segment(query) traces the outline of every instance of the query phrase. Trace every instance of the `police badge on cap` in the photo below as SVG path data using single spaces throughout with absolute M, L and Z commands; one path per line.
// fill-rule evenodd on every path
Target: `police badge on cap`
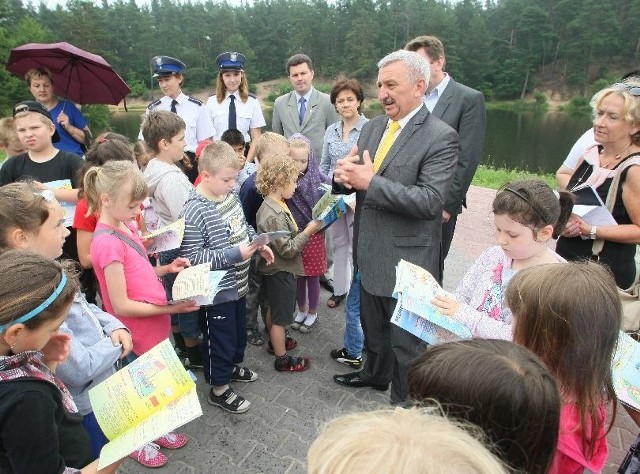
M 165 56 L 156 56 L 152 58 L 151 62 L 153 66 L 153 70 L 154 72 L 153 77 L 169 76 L 173 74 L 182 74 L 186 66 L 184 63 L 177 59 L 171 57 Z
M 226 52 L 217 56 L 216 61 L 220 71 L 229 70 L 233 70 L 242 71 L 246 59 L 244 55 L 240 53 L 236 52 Z

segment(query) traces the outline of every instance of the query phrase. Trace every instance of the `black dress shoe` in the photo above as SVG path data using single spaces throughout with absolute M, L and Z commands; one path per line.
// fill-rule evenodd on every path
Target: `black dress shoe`
M 334 375 L 333 379 L 337 384 L 348 387 L 352 388 L 356 388 L 369 387 L 379 391 L 385 391 L 389 389 L 389 384 L 376 384 L 365 381 L 360 378 L 360 372 L 354 372 L 341 375 Z
M 331 293 L 333 293 L 334 292 L 333 281 L 322 276 L 320 279 L 320 285 L 326 290 Z

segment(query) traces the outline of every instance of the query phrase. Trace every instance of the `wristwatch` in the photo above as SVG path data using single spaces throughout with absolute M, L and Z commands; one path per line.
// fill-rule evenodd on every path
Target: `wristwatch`
M 589 235 L 590 239 L 595 240 L 596 238 L 597 228 L 598 227 L 594 225 L 592 226 L 591 227 L 590 233 Z

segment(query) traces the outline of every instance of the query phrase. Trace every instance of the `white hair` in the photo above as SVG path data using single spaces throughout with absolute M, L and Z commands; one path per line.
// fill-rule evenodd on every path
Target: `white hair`
M 425 84 L 429 85 L 430 75 L 430 69 L 429 64 L 425 58 L 415 52 L 404 50 L 399 50 L 389 54 L 378 62 L 378 68 L 380 69 L 391 63 L 399 61 L 403 62 L 408 67 L 408 79 L 411 81 L 416 82 L 421 78 L 425 80 Z

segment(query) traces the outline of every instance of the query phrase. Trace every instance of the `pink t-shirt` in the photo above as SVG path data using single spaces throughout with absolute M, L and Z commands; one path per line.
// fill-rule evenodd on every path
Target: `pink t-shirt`
M 605 426 L 606 414 L 605 408 L 602 404 L 598 408 L 598 417 L 601 424 L 601 428 L 597 435 L 597 439 L 595 451 L 591 459 L 586 459 L 585 455 L 582 450 L 582 442 L 581 437 L 583 429 L 581 425 L 579 409 L 574 403 L 564 403 L 561 409 L 560 426 L 558 446 L 549 474 L 582 474 L 586 468 L 595 473 L 600 473 L 604 467 L 608 456 L 608 444 L 606 438 L 606 430 Z M 590 432 L 590 422 L 587 430 Z
M 139 356 L 170 336 L 170 314 L 145 317 L 134 317 L 118 314 L 114 310 L 107 289 L 104 273 L 104 269 L 114 261 L 123 264 L 128 298 L 132 300 L 162 305 L 167 303 L 166 294 L 162 283 L 155 273 L 153 266 L 132 247 L 115 236 L 107 234 L 103 234 L 94 237 L 91 243 L 90 252 L 92 262 L 100 287 L 105 310 L 115 316 L 130 330 L 133 341 L 133 352 Z M 133 233 L 129 235 L 119 230 L 101 223 L 97 223 L 96 230 L 105 229 L 113 229 L 131 239 L 143 249 L 143 245 L 134 227 L 129 227 Z

